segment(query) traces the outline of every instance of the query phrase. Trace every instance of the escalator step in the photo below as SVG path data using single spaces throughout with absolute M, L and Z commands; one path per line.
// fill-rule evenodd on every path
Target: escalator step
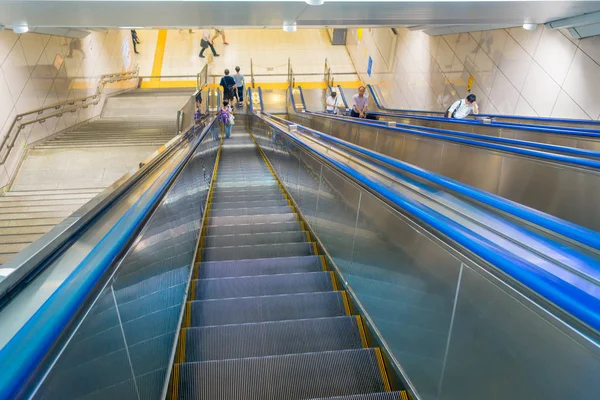
M 330 272 L 314 272 L 310 273 L 303 273 L 241 277 L 209 279 L 203 279 L 195 280 L 196 289 L 195 292 L 195 299 L 200 300 L 234 298 L 240 297 L 261 296 L 284 294 L 318 292 L 333 290 L 333 287 Z
M 243 276 L 282 274 L 309 272 L 319 272 L 324 270 L 320 256 L 306 256 L 304 257 L 288 257 L 246 260 L 237 260 L 225 261 L 205 262 L 199 263 L 199 276 L 204 279 Z
M 303 225 L 298 221 L 291 221 L 289 222 L 257 223 L 234 225 L 211 226 L 207 228 L 206 235 L 209 236 L 229 235 L 240 234 L 255 234 L 275 232 L 282 232 L 303 231 Z
M 222 202 L 236 202 L 245 201 L 243 202 L 261 201 L 280 200 L 285 198 L 282 192 L 278 189 L 273 191 L 256 194 L 242 194 L 240 193 L 236 194 L 228 193 L 218 194 L 217 192 L 213 193 L 212 201 L 214 205 L 218 204 Z
M 292 207 L 288 205 L 277 207 L 265 207 L 243 208 L 221 209 L 210 209 L 210 217 L 233 216 L 258 215 L 277 214 L 293 213 Z
M 280 232 L 274 231 L 269 233 L 251 234 L 228 235 L 210 236 L 204 237 L 204 247 L 239 246 L 284 243 L 296 243 L 305 242 L 309 240 L 307 233 L 303 231 L 289 232 Z
M 240 182 L 225 182 L 221 183 L 217 180 L 214 185 L 215 189 L 219 189 L 221 192 L 226 190 L 234 192 L 242 192 L 257 191 L 259 192 L 266 189 L 278 188 L 278 184 L 276 180 L 271 177 L 267 177 L 259 180 L 252 181 Z
M 207 222 L 208 226 L 235 225 L 241 224 L 260 223 L 282 222 L 297 221 L 299 217 L 294 213 L 288 213 L 284 214 L 260 215 L 238 216 L 209 217 Z
M 285 321 L 192 328 L 186 329 L 186 362 L 219 360 L 277 355 L 304 353 L 363 348 L 357 318 L 352 316 Z
M 402 396 L 401 396 L 400 392 L 382 392 L 384 393 L 379 393 L 363 394 L 347 396 L 341 396 L 321 398 L 314 398 L 308 400 L 403 400 Z
M 374 349 L 356 349 L 350 350 L 238 359 L 234 360 L 186 363 L 179 365 L 180 379 L 179 399 L 244 400 L 286 400 L 380 392 L 385 391 L 376 353 Z
M 195 301 L 191 302 L 191 326 L 204 326 L 288 320 L 342 316 L 346 314 L 342 292 L 329 292 L 291 294 L 287 295 L 264 296 L 215 300 Z
M 255 201 L 247 201 L 219 202 L 211 205 L 211 211 L 223 209 L 234 209 L 245 208 L 268 207 L 278 207 L 285 206 L 289 205 L 288 201 L 284 199 L 277 199 L 279 200 Z
M 316 250 L 313 242 L 305 242 L 301 243 L 284 243 L 263 245 L 245 246 L 217 247 L 202 248 L 202 261 L 208 261 L 233 260 L 262 258 L 279 257 L 305 256 L 312 255 L 316 255 Z

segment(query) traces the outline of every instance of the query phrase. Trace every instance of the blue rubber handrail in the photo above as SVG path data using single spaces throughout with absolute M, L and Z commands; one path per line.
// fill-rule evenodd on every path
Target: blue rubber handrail
M 422 178 L 440 186 L 517 217 L 530 222 L 566 237 L 577 241 L 600 251 L 600 233 L 542 212 L 493 194 L 413 165 L 365 148 L 321 132 L 302 126 L 302 129 L 326 140 L 352 150 L 358 153 Z
M 300 95 L 301 102 L 303 107 L 303 109 L 305 112 L 308 111 L 307 109 L 305 100 L 302 87 L 299 84 L 298 88 Z
M 259 99 L 261 110 L 261 112 L 264 112 L 264 106 L 262 92 L 261 86 L 257 88 L 258 91 Z
M 370 113 L 378 116 L 396 118 L 406 118 L 416 120 L 428 121 L 460 125 L 481 126 L 518 130 L 532 132 L 536 132 L 560 135 L 577 136 L 588 138 L 600 139 L 600 131 L 578 128 L 564 128 L 539 125 L 504 123 L 499 122 L 483 123 L 479 121 L 468 119 L 456 120 L 458 119 L 432 117 L 404 114 L 398 114 L 387 112 L 376 111 Z
M 399 128 L 403 128 L 417 132 L 426 132 L 439 133 L 445 135 L 450 135 L 454 137 L 463 137 L 509 145 L 512 146 L 522 146 L 547 151 L 572 155 L 580 157 L 595 159 L 600 159 L 600 152 L 584 149 L 522 140 L 485 135 L 437 128 L 415 126 L 413 125 L 394 122 L 395 126 Z M 390 127 L 386 122 L 373 120 L 367 123 Z M 315 113 L 317 114 L 336 118 L 330 114 L 324 113 Z M 304 100 L 302 88 L 298 86 L 302 100 Z M 305 106 L 304 111 L 309 112 Z M 371 113 L 377 115 L 382 113 Z M 599 138 L 600 135 L 594 135 Z M 294 111 L 297 111 L 294 106 Z
M 550 118 L 538 117 L 516 116 L 512 116 L 497 114 L 477 114 L 482 117 L 522 120 L 526 120 L 546 122 L 570 123 L 577 124 L 598 125 L 598 129 L 600 129 L 600 121 L 571 119 Z M 421 110 L 417 110 L 395 109 L 386 107 L 381 104 L 376 93 L 370 84 L 366 85 L 373 98 L 373 99 L 378 108 L 387 111 L 401 113 L 419 113 L 435 115 L 444 115 L 443 112 Z M 587 128 L 578 128 L 582 130 Z
M 370 189 L 378 193 L 389 201 L 438 231 L 466 249 L 480 257 L 531 289 L 576 318 L 600 332 L 600 300 L 577 287 L 523 258 L 517 258 L 500 246 L 474 233 L 447 217 L 363 175 L 353 169 L 310 147 L 273 123 L 265 122 L 285 135 L 298 145 L 319 156 Z
M 0 352 L 0 399 L 12 399 L 23 388 L 29 377 L 67 325 L 73 319 L 90 292 L 121 253 L 131 238 L 150 214 L 163 195 L 215 123 L 214 116 L 212 122 L 205 127 L 190 152 L 176 165 L 171 170 L 167 168 L 110 230 L 7 344 Z
M 247 90 L 247 95 L 248 107 L 250 111 L 250 114 L 253 114 L 254 110 L 253 109 L 252 88 L 253 87 L 248 87 Z
M 367 122 L 350 119 L 343 119 L 327 114 L 319 113 L 317 115 L 359 125 L 368 126 L 425 137 L 485 148 L 511 153 L 529 156 L 553 162 L 571 164 L 587 168 L 596 169 L 600 169 L 600 161 L 568 155 L 549 153 L 543 151 L 517 147 L 493 143 L 489 140 L 481 141 L 457 137 L 457 135 L 448 136 L 445 134 L 429 133 L 420 130 L 392 127 L 380 121 L 371 121 Z M 553 147 L 542 147 L 545 146 L 554 146 L 532 142 L 526 142 L 528 147 L 536 147 L 542 149 L 550 149 Z M 555 146 L 566 150 L 565 153 L 577 154 L 580 151 L 588 152 L 588 150 L 577 149 L 559 146 Z M 473 134 L 462 134 L 465 135 L 475 135 Z M 508 141 L 514 139 L 504 139 Z M 595 151 L 591 153 L 597 154 Z
M 465 132 L 449 130 L 437 128 L 414 126 L 414 125 L 398 123 L 394 122 L 396 127 L 423 132 L 429 132 L 460 137 L 471 138 L 477 140 L 483 140 L 489 142 L 505 144 L 512 146 L 518 146 L 544 150 L 544 151 L 567 154 L 585 158 L 600 159 L 600 152 L 592 150 L 563 146 L 508 138 L 491 136 Z M 379 124 L 383 126 L 390 126 L 382 121 L 368 121 L 373 124 Z M 323 113 L 318 114 L 323 115 Z

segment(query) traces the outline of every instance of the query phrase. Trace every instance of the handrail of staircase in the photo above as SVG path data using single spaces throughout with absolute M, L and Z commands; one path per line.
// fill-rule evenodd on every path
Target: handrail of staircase
M 209 74 L 208 73 L 208 65 L 207 63 L 197 75 L 196 78 L 196 86 L 197 90 L 202 90 L 208 83 Z
M 118 73 L 114 73 L 101 75 L 95 93 L 91 95 L 74 99 L 71 99 L 48 106 L 16 115 L 9 129 L 0 143 L 0 165 L 4 164 L 8 158 L 15 143 L 24 127 L 39 122 L 43 122 L 50 118 L 59 117 L 68 112 L 75 112 L 80 109 L 89 107 L 91 105 L 96 105 L 99 103 L 106 84 L 133 79 L 138 79 L 139 73 L 139 68 L 137 65 L 134 70 Z M 32 115 L 39 115 L 35 119 L 22 122 L 23 118 Z M 42 115 L 49 110 L 57 110 L 50 114 Z M 16 126 L 16 132 L 12 133 Z

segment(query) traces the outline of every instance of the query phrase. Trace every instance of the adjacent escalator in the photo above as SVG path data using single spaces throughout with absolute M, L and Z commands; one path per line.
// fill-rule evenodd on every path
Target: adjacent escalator
M 351 314 L 346 292 L 339 289 L 334 273 L 328 270 L 325 260 L 289 198 L 249 135 L 240 130 L 222 145 L 212 186 L 202 236 L 198 250 L 170 385 L 170 396 L 174 399 L 309 399 L 342 397 L 346 399 L 401 399 L 400 392 L 391 392 L 380 349 L 368 347 L 362 317 Z

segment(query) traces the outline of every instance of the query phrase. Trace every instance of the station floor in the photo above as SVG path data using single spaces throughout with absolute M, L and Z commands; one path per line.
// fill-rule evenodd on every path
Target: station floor
M 139 64 L 141 76 L 162 76 L 162 79 L 147 79 L 142 84 L 144 88 L 171 87 L 185 87 L 195 84 L 195 76 L 207 62 L 212 62 L 212 73 L 219 74 L 227 68 L 233 71 L 236 66 L 240 66 L 242 72 L 249 81 L 252 60 L 255 75 L 265 74 L 270 76 L 256 76 L 256 83 L 285 86 L 289 59 L 292 65 L 297 82 L 308 84 L 322 84 L 326 58 L 339 83 L 346 82 L 353 86 L 357 80 L 355 69 L 345 46 L 332 45 L 326 29 L 302 29 L 292 33 L 286 33 L 279 29 L 260 29 L 226 30 L 226 37 L 229 45 L 224 45 L 221 36 L 215 40 L 215 49 L 221 55 L 212 60 L 208 57 L 203 59 L 199 57 L 202 30 L 186 30 L 139 30 L 138 35 L 142 43 L 138 45 L 138 54 L 134 54 L 134 61 Z M 210 55 L 210 49 L 206 49 L 205 56 Z

